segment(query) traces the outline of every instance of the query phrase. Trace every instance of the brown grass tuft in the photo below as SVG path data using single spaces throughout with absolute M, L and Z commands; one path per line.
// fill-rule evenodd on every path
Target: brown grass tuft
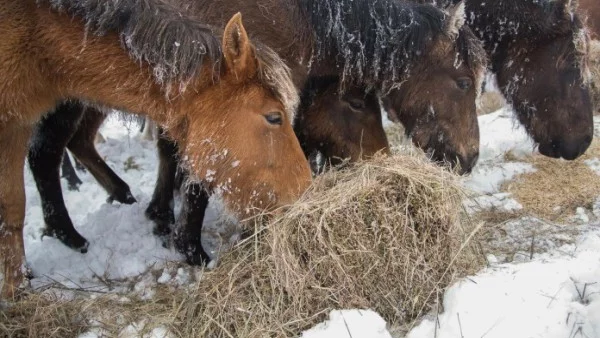
M 127 305 L 128 312 L 139 316 L 128 321 L 152 317 L 148 323 L 161 323 L 178 337 L 280 337 L 295 336 L 325 319 L 332 309 L 369 308 L 378 312 L 391 324 L 409 321 L 426 312 L 455 278 L 475 272 L 483 263 L 482 256 L 469 243 L 476 229 L 463 227 L 469 224 L 463 217 L 462 202 L 464 195 L 453 176 L 420 157 L 412 156 L 394 156 L 354 165 L 318 176 L 309 191 L 296 203 L 265 226 L 256 221 L 256 233 L 242 242 L 222 258 L 218 268 L 205 273 L 201 281 L 191 289 L 165 290 L 158 292 L 151 302 L 139 302 L 139 310 Z M 117 317 L 119 306 L 111 307 L 110 315 Z M 114 322 L 114 319 L 103 317 L 103 323 Z M 11 317 L 11 323 L 27 317 Z
M 524 206 L 524 210 L 544 219 L 552 221 L 565 221 L 574 214 L 577 207 L 588 206 L 593 203 L 600 194 L 600 178 L 584 161 L 588 159 L 600 157 L 600 141 L 594 139 L 591 146 L 582 157 L 574 161 L 559 160 L 537 155 L 525 158 L 526 162 L 533 164 L 537 171 L 532 173 L 526 173 L 518 176 L 513 180 L 504 184 L 502 190 L 512 193 L 515 199 Z

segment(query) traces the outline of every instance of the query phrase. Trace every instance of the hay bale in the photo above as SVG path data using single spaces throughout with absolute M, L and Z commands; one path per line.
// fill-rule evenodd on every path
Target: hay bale
M 596 40 L 593 40 L 590 45 L 590 70 L 592 75 L 591 86 L 591 94 L 595 112 L 596 113 L 600 112 L 600 41 Z
M 219 269 L 207 274 L 196 292 L 201 300 L 188 307 L 185 312 L 195 314 L 195 320 L 184 333 L 211 337 L 240 336 L 246 337 L 293 336 L 323 320 L 332 309 L 369 308 L 378 312 L 390 323 L 409 321 L 428 310 L 449 283 L 456 277 L 474 271 L 480 262 L 469 249 L 460 258 L 458 253 L 467 236 L 460 225 L 463 195 L 453 176 L 423 159 L 412 156 L 397 156 L 365 163 L 318 177 L 310 190 L 284 214 L 224 258 Z
M 526 162 L 530 163 L 536 168 L 535 172 L 521 174 L 511 181 L 505 183 L 502 187 L 502 191 L 510 192 L 519 203 L 523 206 L 525 211 L 530 212 L 536 216 L 548 220 L 565 222 L 574 214 L 577 207 L 585 207 L 591 205 L 600 195 L 600 177 L 584 161 L 600 157 L 600 142 L 595 138 L 586 153 L 576 160 L 572 161 L 559 160 L 537 155 L 525 158 Z
M 158 322 L 176 335 L 183 337 L 282 337 L 295 336 L 325 319 L 332 309 L 367 308 L 377 311 L 391 324 L 410 321 L 428 311 L 449 284 L 457 277 L 472 273 L 483 265 L 482 255 L 465 245 L 475 232 L 464 228 L 462 201 L 464 196 L 453 175 L 430 163 L 421 156 L 394 156 L 351 166 L 319 176 L 306 194 L 296 203 L 266 225 L 256 221 L 255 234 L 243 241 L 221 259 L 218 269 L 205 272 L 201 281 L 191 289 L 164 290 L 156 293 L 151 305 L 141 302 L 139 310 L 129 308 L 128 312 L 137 314 L 139 319 L 152 318 L 148 323 Z M 111 308 L 110 313 L 119 318 L 118 312 L 119 305 Z M 114 319 L 103 317 L 102 322 L 107 323 Z

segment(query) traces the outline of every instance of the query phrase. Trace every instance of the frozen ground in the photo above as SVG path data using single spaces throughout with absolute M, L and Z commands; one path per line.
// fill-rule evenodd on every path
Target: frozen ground
M 600 337 L 600 227 L 579 214 L 581 221 L 573 232 L 565 232 L 562 225 L 548 224 L 532 218 L 523 218 L 503 225 L 503 235 L 493 240 L 516 247 L 510 258 L 500 252 L 488 255 L 490 267 L 451 286 L 444 297 L 444 313 L 429 314 L 408 333 L 408 338 L 462 337 Z M 121 122 L 109 120 L 101 130 L 107 142 L 97 146 L 109 164 L 130 186 L 138 202 L 133 205 L 107 204 L 105 193 L 88 173 L 79 173 L 83 183 L 79 192 L 68 191 L 66 182 L 62 182 L 67 206 L 76 227 L 91 243 L 88 254 L 83 255 L 68 249 L 55 239 L 41 236 L 43 223 L 39 197 L 30 173 L 26 167 L 27 208 L 25 234 L 27 260 L 34 274 L 32 283 L 35 288 L 77 289 L 100 293 L 126 291 L 136 292 L 145 297 L 152 297 L 152 286 L 158 283 L 185 285 L 198 278 L 201 271 L 190 267 L 182 268 L 170 262 L 179 262 L 183 259 L 176 251 L 162 247 L 163 243 L 152 234 L 152 224 L 144 217 L 144 208 L 150 199 L 155 180 L 157 159 L 153 142 L 142 140 L 135 124 L 126 129 Z M 521 173 L 536 169 L 518 158 L 535 150 L 522 129 L 514 121 L 509 110 L 504 109 L 480 118 L 482 140 L 480 162 L 470 177 L 464 180 L 464 185 L 474 191 L 474 197 L 465 203 L 471 211 L 493 208 L 502 211 L 519 210 L 522 206 L 508 194 L 499 191 L 500 184 Z M 363 310 L 345 310 L 332 312 L 329 320 L 303 333 L 303 338 L 338 337 L 369 338 L 392 337 L 382 319 L 374 312 Z M 212 208 L 208 215 L 207 245 L 215 249 L 231 240 L 233 232 L 229 229 L 219 232 L 215 226 L 219 213 L 218 208 Z M 541 228 L 550 238 L 536 239 L 545 250 L 530 253 L 527 249 L 531 240 Z M 122 329 L 120 337 L 138 337 L 144 322 L 130 324 Z M 158 328 L 143 337 L 171 337 L 166 330 Z M 93 330 L 80 337 L 102 337 L 102 330 Z M 589 166 L 600 169 L 600 160 L 587 160 Z M 506 160 L 506 152 L 511 153 L 511 161 Z

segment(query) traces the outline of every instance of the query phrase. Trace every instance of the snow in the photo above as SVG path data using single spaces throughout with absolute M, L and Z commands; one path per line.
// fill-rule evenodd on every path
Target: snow
M 368 310 L 344 310 L 340 311 L 332 311 L 327 321 L 316 326 L 304 332 L 300 338 L 329 338 L 333 337 L 346 338 L 360 337 L 379 338 L 392 338 L 386 327 L 386 322 L 375 312 Z
M 460 281 L 448 288 L 443 301 L 443 312 L 426 314 L 407 334 L 406 338 L 483 337 L 600 337 L 600 223 L 595 223 L 600 214 L 600 196 L 591 210 L 581 207 L 571 216 L 573 225 L 549 224 L 533 217 L 525 217 L 502 224 L 490 240 L 490 244 L 510 248 L 511 254 L 499 252 L 488 253 L 488 268 Z M 128 182 L 138 203 L 132 205 L 110 204 L 106 202 L 107 195 L 88 173 L 78 173 L 83 182 L 79 192 L 68 191 L 66 181 L 62 182 L 66 204 L 77 230 L 90 241 L 89 252 L 84 255 L 67 248 L 54 238 L 41 237 L 43 222 L 39 196 L 29 170 L 25 168 L 27 201 L 25 239 L 27 261 L 34 275 L 32 286 L 40 291 L 53 287 L 68 298 L 70 289 L 85 290 L 91 293 L 115 292 L 122 302 L 131 301 L 123 293 L 132 292 L 141 299 L 151 300 L 159 283 L 175 287 L 189 287 L 202 279 L 202 270 L 182 263 L 183 257 L 152 234 L 152 224 L 144 215 L 144 209 L 151 197 L 156 177 L 157 159 L 154 142 L 144 140 L 134 123 L 125 128 L 122 121 L 111 119 L 100 129 L 107 142 L 97 145 L 99 152 L 118 175 Z M 502 184 L 523 173 L 536 170 L 522 159 L 536 151 L 533 145 L 508 108 L 480 117 L 481 143 L 479 162 L 471 175 L 462 179 L 464 185 L 473 193 L 464 203 L 469 212 L 488 209 L 510 212 L 521 210 L 522 206 L 507 193 L 501 191 Z M 340 309 L 329 314 L 329 320 L 303 332 L 301 338 L 391 338 L 390 328 L 378 314 L 368 309 Z M 213 256 L 237 239 L 238 229 L 234 226 L 220 229 L 223 206 L 212 199 L 205 226 L 205 246 Z M 118 337 L 166 338 L 176 336 L 163 327 L 145 329 L 148 323 L 142 320 L 134 323 L 123 323 Z M 98 326 L 78 337 L 83 338 L 104 337 L 106 333 Z M 600 159 L 590 159 L 585 162 L 600 174 Z M 176 212 L 180 204 L 175 200 Z M 529 252 L 534 243 L 536 250 Z
M 171 275 L 163 283 L 181 284 L 190 279 L 189 272 L 173 272 L 167 269 L 169 263 L 183 261 L 183 256 L 171 248 L 165 248 L 161 240 L 152 233 L 153 224 L 144 216 L 144 210 L 150 200 L 156 179 L 157 156 L 154 142 L 143 140 L 138 131 L 139 127 L 133 123 L 124 128 L 122 121 L 115 118 L 107 121 L 100 131 L 107 141 L 97 145 L 98 150 L 110 166 L 129 186 L 138 202 L 132 205 L 108 204 L 106 192 L 98 185 L 89 173 L 77 172 L 83 182 L 78 191 L 69 191 L 65 180 L 61 181 L 66 204 L 76 229 L 91 243 L 87 254 L 81 254 L 68 248 L 55 238 L 41 236 L 44 225 L 39 195 L 28 168 L 25 168 L 27 204 L 24 234 L 27 262 L 34 276 L 32 283 L 33 289 L 43 289 L 50 285 L 101 292 L 112 291 L 124 291 L 130 287 L 128 281 L 134 281 L 151 270 L 166 269 L 163 273 Z M 221 243 L 228 244 L 233 233 L 231 229 L 222 229 L 223 235 L 213 229 L 220 220 L 219 211 L 222 207 L 219 203 L 212 203 L 207 213 L 205 245 L 209 248 L 209 254 L 215 254 Z M 124 281 L 117 284 L 111 281 Z
M 550 255 L 522 264 L 503 264 L 488 269 L 477 275 L 456 284 L 447 291 L 444 298 L 444 313 L 432 320 L 425 320 L 408 334 L 407 338 L 452 337 L 542 337 L 546 338 L 583 337 L 600 337 L 600 265 L 600 231 L 595 231 L 585 235 L 578 245 L 569 247 L 560 255 Z

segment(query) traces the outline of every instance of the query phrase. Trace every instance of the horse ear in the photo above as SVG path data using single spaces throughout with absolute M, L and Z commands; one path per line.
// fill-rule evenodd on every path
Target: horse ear
M 246 31 L 242 23 L 242 15 L 238 11 L 229 21 L 224 30 L 222 46 L 224 58 L 226 62 L 227 70 L 232 72 L 240 79 L 251 77 L 256 72 L 256 63 L 254 50 Z
M 455 5 L 449 6 L 447 10 L 448 14 L 446 25 L 446 34 L 454 40 L 459 35 L 459 31 L 462 26 L 464 26 L 466 17 L 465 10 L 465 6 L 464 1 L 461 1 Z

